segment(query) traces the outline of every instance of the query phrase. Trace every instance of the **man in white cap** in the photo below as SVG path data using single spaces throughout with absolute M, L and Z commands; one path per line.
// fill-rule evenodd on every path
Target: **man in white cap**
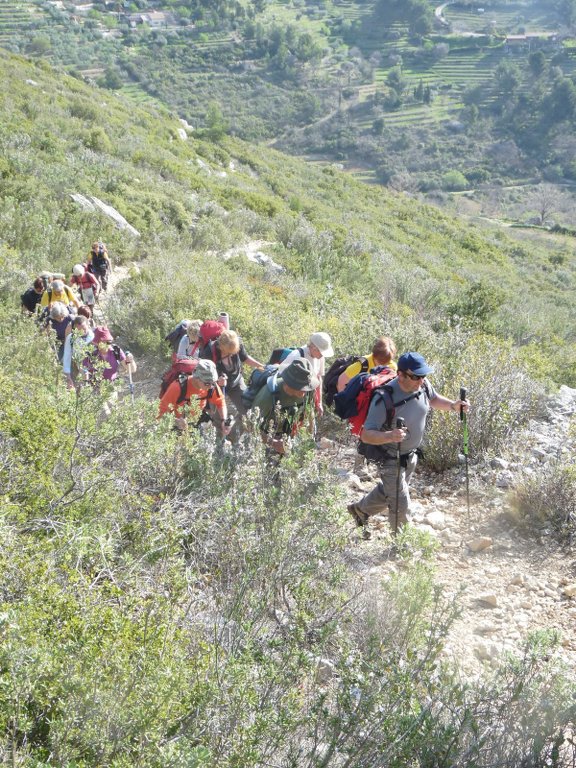
M 312 333 L 306 346 L 293 350 L 282 362 L 279 367 L 278 372 L 280 374 L 295 360 L 301 357 L 308 360 L 310 362 L 313 374 L 318 382 L 314 391 L 314 404 L 318 416 L 322 416 L 324 411 L 322 400 L 322 382 L 325 371 L 325 358 L 332 357 L 334 353 L 330 336 L 324 332 L 316 332 Z

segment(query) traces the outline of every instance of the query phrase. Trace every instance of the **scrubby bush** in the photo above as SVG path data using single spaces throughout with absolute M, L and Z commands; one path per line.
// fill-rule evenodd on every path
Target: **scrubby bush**
M 572 462 L 558 461 L 546 465 L 524 479 L 516 491 L 516 503 L 520 518 L 527 527 L 539 531 L 549 529 L 560 540 L 572 544 L 576 536 L 576 471 Z
M 537 415 L 542 413 L 545 391 L 541 384 L 534 380 L 533 371 L 521 361 L 519 354 L 512 346 L 494 337 L 477 335 L 469 336 L 459 331 L 442 337 L 437 347 L 426 354 L 435 363 L 435 374 L 429 378 L 439 393 L 453 399 L 458 398 L 460 386 L 466 386 L 472 407 L 468 416 L 471 459 L 479 458 L 488 451 L 496 452 L 503 447 L 516 431 Z M 461 423 L 451 413 L 433 412 L 426 440 L 426 461 L 429 466 L 439 470 L 456 463 L 461 445 Z

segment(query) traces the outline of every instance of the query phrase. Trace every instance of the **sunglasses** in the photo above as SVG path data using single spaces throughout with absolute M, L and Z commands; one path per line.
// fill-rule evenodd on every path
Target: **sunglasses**
M 411 380 L 414 381 L 422 380 L 426 378 L 426 375 L 417 375 L 406 371 L 402 373 Z

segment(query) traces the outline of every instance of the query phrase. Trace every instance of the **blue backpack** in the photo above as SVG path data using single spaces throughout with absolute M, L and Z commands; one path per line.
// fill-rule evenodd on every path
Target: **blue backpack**
M 246 409 L 249 410 L 252 408 L 254 400 L 259 391 L 266 385 L 271 393 L 277 393 L 278 387 L 277 375 L 278 365 L 267 364 L 264 369 L 254 369 L 249 380 L 248 387 L 242 393 L 242 401 Z

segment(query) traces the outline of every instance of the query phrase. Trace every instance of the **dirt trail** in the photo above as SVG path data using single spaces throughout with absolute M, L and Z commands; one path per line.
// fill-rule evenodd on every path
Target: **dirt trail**
M 418 470 L 411 486 L 413 524 L 419 529 L 428 531 L 439 543 L 435 561 L 437 582 L 443 585 L 447 596 L 460 594 L 461 615 L 450 631 L 445 647 L 445 655 L 457 663 L 465 676 L 476 677 L 487 666 L 497 666 L 504 652 L 518 650 L 527 632 L 539 629 L 556 629 L 561 635 L 561 655 L 566 664 L 576 672 L 576 555 L 549 537 L 538 540 L 525 534 L 515 521 L 512 490 L 498 488 L 499 469 L 485 463 L 470 469 L 471 507 L 468 516 L 462 469 L 451 470 L 439 476 Z M 375 517 L 370 524 L 372 537 L 368 542 L 350 525 L 353 557 L 366 579 L 385 579 L 403 567 L 401 561 L 390 559 L 388 552 L 389 535 L 387 520 Z M 353 472 L 355 449 L 323 438 L 319 453 L 338 473 L 348 488 L 350 502 L 357 499 L 372 488 L 376 480 L 361 481 Z M 155 399 L 161 371 L 156 361 L 141 360 L 139 370 L 135 377 L 136 393 Z M 557 443 L 570 448 L 566 435 L 570 418 L 563 418 L 554 423 L 539 426 Z M 108 292 L 101 303 L 105 314 L 108 297 L 122 280 L 129 278 L 129 268 L 117 265 L 112 271 Z M 576 411 L 576 395 L 574 391 L 573 410 L 572 417 Z
M 478 677 L 485 667 L 497 666 L 506 651 L 519 651 L 527 632 L 554 628 L 561 636 L 559 653 L 566 665 L 576 673 L 576 557 L 573 549 L 561 546 L 545 533 L 540 539 L 528 534 L 518 524 L 513 505 L 514 495 L 513 488 L 499 489 L 501 470 L 484 463 L 471 469 L 471 501 L 470 516 L 467 511 L 463 469 L 456 469 L 437 476 L 418 470 L 411 486 L 413 523 L 417 528 L 427 531 L 437 540 L 439 547 L 435 557 L 436 579 L 444 588 L 446 597 L 460 594 L 461 615 L 451 629 L 445 645 L 445 655 L 457 663 L 466 677 Z M 352 534 L 353 555 L 367 579 L 385 579 L 402 567 L 402 561 L 391 559 L 388 553 L 389 533 L 386 518 L 373 518 L 370 524 L 371 540 L 364 540 L 360 531 Z M 338 470 L 348 487 L 350 501 L 356 501 L 374 486 L 376 480 L 362 482 L 352 471 L 353 449 L 327 447 L 330 463 L 343 469 Z

